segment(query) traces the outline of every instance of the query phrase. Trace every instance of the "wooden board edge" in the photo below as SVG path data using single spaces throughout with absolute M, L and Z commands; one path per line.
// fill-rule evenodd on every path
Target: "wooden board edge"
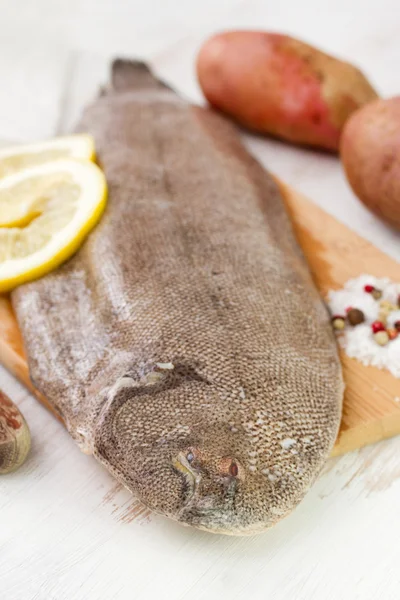
M 62 419 L 46 398 L 37 390 L 35 388 L 31 381 L 25 355 L 20 353 L 13 349 L 2 339 L 0 339 L 0 363 L 26 387 L 59 421 L 63 423 Z M 12 327 L 18 328 L 17 323 L 13 316 L 14 323 L 8 324 Z
M 396 435 L 400 430 L 400 412 L 396 415 L 385 415 L 382 419 L 374 421 L 373 423 L 363 424 L 358 427 L 354 427 L 346 431 L 340 431 L 339 435 L 331 454 L 332 458 L 361 448 L 365 446 Z M 27 365 L 25 355 L 19 351 L 13 349 L 2 339 L 0 339 L 0 363 L 24 385 L 62 424 L 63 420 L 52 406 L 41 393 L 36 390 L 30 379 Z M 6 325 L 8 330 L 17 330 L 18 326 L 12 311 L 10 301 L 5 298 L 1 300 L 9 305 L 7 310 L 3 316 L 9 321 L 2 326 Z
M 350 430 L 340 432 L 340 433 L 331 454 L 332 457 L 338 456 L 360 449 L 364 447 L 395 436 L 399 435 L 400 427 L 400 412 L 384 415 L 381 419 L 355 427 Z
M 17 322 L 8 297 L 2 296 L 0 300 L 1 321 L 0 326 L 0 362 L 48 409 L 63 423 L 62 419 L 53 406 L 47 401 L 45 397 L 36 390 L 30 379 L 22 341 Z M 341 428 L 331 456 L 337 456 L 390 437 L 400 433 L 400 408 L 393 398 L 393 412 L 376 417 L 373 421 Z M 337 227 L 342 225 L 338 220 L 324 211 L 316 204 L 306 197 L 278 179 L 274 178 L 283 196 L 290 214 L 297 201 L 301 199 L 305 207 L 312 206 L 315 211 L 320 212 L 326 219 L 334 221 Z M 373 250 L 373 244 L 361 238 L 356 232 L 351 233 Z M 376 252 L 395 264 L 395 261 L 376 248 Z

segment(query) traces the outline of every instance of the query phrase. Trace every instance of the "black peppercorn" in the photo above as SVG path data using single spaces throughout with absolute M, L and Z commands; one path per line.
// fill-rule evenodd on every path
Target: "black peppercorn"
M 348 321 L 350 325 L 355 326 L 360 324 L 365 321 L 365 317 L 363 312 L 357 308 L 353 308 L 348 311 L 347 316 Z

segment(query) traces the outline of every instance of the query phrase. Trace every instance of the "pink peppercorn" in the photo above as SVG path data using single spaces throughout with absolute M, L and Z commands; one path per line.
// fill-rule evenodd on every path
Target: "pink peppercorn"
M 383 323 L 380 321 L 376 321 L 372 323 L 371 327 L 374 334 L 379 332 L 380 331 L 385 331 L 385 327 Z

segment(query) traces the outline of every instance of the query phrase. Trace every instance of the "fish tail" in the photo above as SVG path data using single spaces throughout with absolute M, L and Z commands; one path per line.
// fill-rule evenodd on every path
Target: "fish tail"
M 111 84 L 113 92 L 123 92 L 132 90 L 159 89 L 171 89 L 166 84 L 154 76 L 147 64 L 141 61 L 122 59 L 118 58 L 113 61 L 111 70 L 112 74 L 111 79 Z

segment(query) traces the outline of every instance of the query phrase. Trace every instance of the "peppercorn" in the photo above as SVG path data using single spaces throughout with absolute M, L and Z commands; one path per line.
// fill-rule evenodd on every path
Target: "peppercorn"
M 389 341 L 389 336 L 387 332 L 388 331 L 382 330 L 375 333 L 374 333 L 373 337 L 377 344 L 381 346 L 385 346 Z
M 365 321 L 365 317 L 363 312 L 360 310 L 356 308 L 352 308 L 348 311 L 347 316 L 347 318 L 350 324 L 350 325 L 355 326 L 360 324 Z
M 395 329 L 389 328 L 391 329 L 387 329 L 387 332 L 390 340 L 393 340 L 397 338 L 399 334 L 399 332 Z
M 375 289 L 373 285 L 370 285 L 368 284 L 364 286 L 364 291 L 368 293 L 372 293 L 374 290 Z
M 375 300 L 377 300 L 381 299 L 382 295 L 382 291 L 376 288 L 374 288 L 374 289 L 371 293 L 371 294 Z
M 344 317 L 335 315 L 337 316 L 335 316 L 332 317 L 332 324 L 335 330 L 343 330 L 345 327 L 345 321 Z
M 380 321 L 376 321 L 372 323 L 371 327 L 374 334 L 378 333 L 380 331 L 384 331 L 385 329 L 385 328 L 384 324 Z
M 398 331 L 400 332 L 400 320 L 396 321 L 394 324 L 394 328 Z

